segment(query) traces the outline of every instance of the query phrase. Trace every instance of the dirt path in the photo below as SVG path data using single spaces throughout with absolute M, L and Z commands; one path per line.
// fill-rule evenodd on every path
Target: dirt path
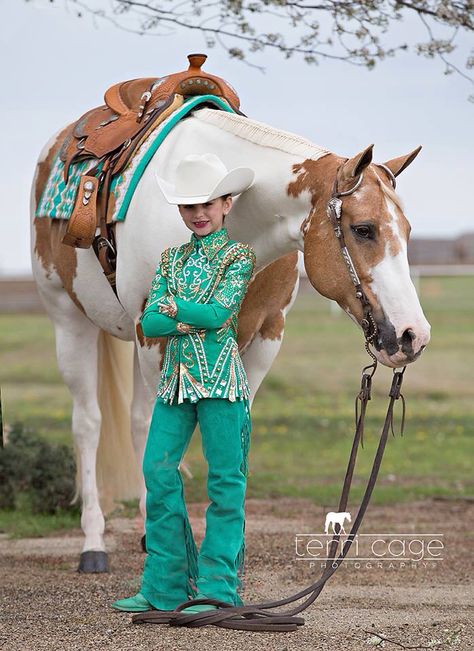
M 107 544 L 110 551 L 111 573 L 107 575 L 79 575 L 75 571 L 82 542 L 80 530 L 62 536 L 16 541 L 0 539 L 0 648 L 16 651 L 112 649 L 116 651 L 214 649 L 218 651 L 229 649 L 309 650 L 314 651 L 345 648 L 353 651 L 381 648 L 393 650 L 404 648 L 392 642 L 382 642 L 376 633 L 411 648 L 425 648 L 470 650 L 474 648 L 472 572 L 472 529 L 474 506 L 467 502 L 424 501 L 411 504 L 369 508 L 362 532 L 410 534 L 443 534 L 443 558 L 437 562 L 408 563 L 402 568 L 399 561 L 384 562 L 381 567 L 361 561 L 358 569 L 352 561 L 343 565 L 331 579 L 316 602 L 303 614 L 305 625 L 291 633 L 253 633 L 208 627 L 199 629 L 172 628 L 166 625 L 131 625 L 131 615 L 114 612 L 109 606 L 114 599 L 136 593 L 144 556 L 139 551 L 139 521 L 116 518 L 108 522 Z M 325 511 L 304 500 L 247 500 L 247 568 L 245 603 L 274 599 L 293 594 L 316 580 L 320 573 L 320 564 L 297 560 L 295 550 L 296 534 L 323 532 Z M 205 504 L 192 504 L 189 510 L 198 545 L 203 537 Z

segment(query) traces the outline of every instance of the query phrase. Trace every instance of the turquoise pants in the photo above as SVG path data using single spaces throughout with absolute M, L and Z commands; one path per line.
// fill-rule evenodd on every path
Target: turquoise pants
M 245 546 L 245 499 L 247 476 L 247 463 L 251 426 L 249 403 L 247 399 L 232 402 L 225 398 L 203 398 L 194 403 L 186 400 L 180 404 L 169 404 L 157 396 L 152 417 L 143 462 L 143 469 L 147 491 L 146 543 L 147 551 L 140 591 L 155 608 L 168 610 L 200 594 L 236 605 L 243 605 L 242 599 Z M 206 511 L 206 532 L 198 553 L 185 505 L 183 481 L 178 466 L 189 444 L 197 422 L 201 430 L 203 453 L 208 465 L 207 493 L 210 503 Z

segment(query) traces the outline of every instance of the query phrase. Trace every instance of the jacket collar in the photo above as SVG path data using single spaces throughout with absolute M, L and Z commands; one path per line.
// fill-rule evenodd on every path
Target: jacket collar
M 197 250 L 201 247 L 210 261 L 215 255 L 230 239 L 226 228 L 222 226 L 222 228 L 207 235 L 202 237 L 197 237 L 194 231 L 191 236 L 190 241 L 195 249 Z

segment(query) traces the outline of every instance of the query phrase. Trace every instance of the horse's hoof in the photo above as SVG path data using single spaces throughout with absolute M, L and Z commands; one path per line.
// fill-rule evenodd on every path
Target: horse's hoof
M 79 566 L 77 571 L 81 573 L 104 573 L 109 571 L 108 558 L 107 553 L 102 551 L 89 551 L 81 552 Z
M 147 552 L 146 545 L 146 535 L 143 535 L 141 539 L 141 546 L 142 552 L 146 553 Z

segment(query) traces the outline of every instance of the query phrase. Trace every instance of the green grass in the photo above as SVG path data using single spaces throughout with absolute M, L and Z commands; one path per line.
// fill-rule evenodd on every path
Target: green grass
M 360 332 L 343 313 L 331 314 L 328 302 L 312 292 L 300 292 L 287 320 L 284 340 L 278 356 L 256 397 L 253 407 L 248 497 L 296 496 L 334 507 L 339 495 L 353 435 L 353 402 L 359 387 L 360 370 L 368 361 Z M 431 278 L 420 281 L 420 294 L 425 313 L 432 326 L 432 340 L 422 357 L 406 370 L 403 391 L 407 400 L 406 436 L 389 439 L 373 501 L 382 504 L 439 496 L 465 496 L 474 494 L 471 468 L 474 413 L 474 384 L 472 380 L 472 352 L 474 348 L 474 278 Z M 39 315 L 0 315 L 0 377 L 5 421 L 18 421 L 54 441 L 71 443 L 70 424 L 71 398 L 57 370 L 52 326 L 47 317 Z M 375 377 L 364 448 L 359 454 L 352 499 L 355 503 L 362 495 L 364 481 L 369 471 L 385 411 L 392 372 L 380 366 Z M 193 472 L 193 479 L 185 478 L 187 500 L 205 500 L 206 466 L 202 456 L 200 436 L 196 433 L 185 457 Z M 7 526 L 0 513 L 0 528 Z
M 0 533 L 6 533 L 12 538 L 37 537 L 44 536 L 51 533 L 74 528 L 80 527 L 80 513 L 76 510 L 58 512 L 57 514 L 39 514 L 32 511 L 28 495 L 23 493 L 18 496 L 17 505 L 17 509 L 9 511 L 5 510 L 0 510 Z

